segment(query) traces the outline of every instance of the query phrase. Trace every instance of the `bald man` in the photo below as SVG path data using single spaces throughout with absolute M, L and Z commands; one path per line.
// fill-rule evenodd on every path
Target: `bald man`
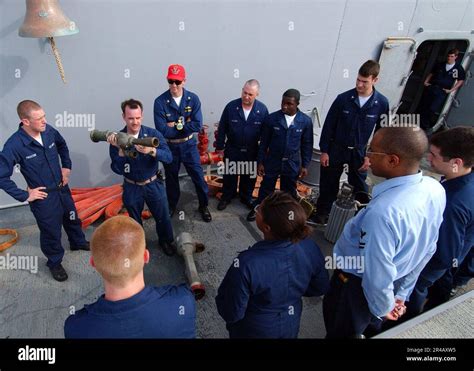
M 90 262 L 103 278 L 105 293 L 95 303 L 88 305 L 67 318 L 64 328 L 65 338 L 195 338 L 195 297 L 186 285 L 157 287 L 145 286 L 143 272 L 144 264 L 148 264 L 150 256 L 145 244 L 145 236 L 143 228 L 134 219 L 124 216 L 116 216 L 104 222 L 94 233 L 91 240 L 91 248 L 92 254 Z
M 241 98 L 233 100 L 227 104 L 222 114 L 219 124 L 218 132 L 215 146 L 217 151 L 222 151 L 224 155 L 224 159 L 230 163 L 239 164 L 247 164 L 247 169 L 252 169 L 251 164 L 255 163 L 255 173 L 258 150 L 258 145 L 260 140 L 263 123 L 268 115 L 268 110 L 264 103 L 257 100 L 260 90 L 260 85 L 257 80 L 251 79 L 244 84 L 241 94 Z M 252 210 L 253 204 L 252 194 L 254 190 L 257 176 L 247 171 L 240 174 L 233 174 L 226 172 L 223 176 L 223 193 L 217 207 L 218 210 L 224 210 L 237 193 L 237 187 L 241 203 L 242 203 Z
M 341 236 L 334 247 L 334 256 L 337 261 L 347 263 L 340 269 L 336 269 L 331 280 L 331 286 L 323 301 L 323 313 L 328 338 L 360 338 L 379 332 L 384 320 L 397 320 L 406 310 L 404 303 L 412 291 L 420 273 L 436 250 L 436 243 L 446 201 L 445 191 L 437 181 L 429 177 L 424 177 L 420 171 L 420 162 L 428 148 L 428 141 L 423 131 L 415 131 L 410 128 L 387 127 L 377 131 L 366 153 L 368 157 L 373 174 L 387 179 L 373 188 L 372 199 L 366 208 L 361 211 L 347 223 Z M 354 261 L 359 263 L 356 267 Z

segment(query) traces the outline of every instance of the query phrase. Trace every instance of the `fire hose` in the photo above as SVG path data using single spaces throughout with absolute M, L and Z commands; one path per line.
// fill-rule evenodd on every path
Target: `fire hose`
M 12 246 L 17 242 L 19 237 L 17 231 L 13 229 L 0 229 L 0 235 L 11 235 L 13 236 L 11 239 L 0 244 L 0 252 L 5 250 Z

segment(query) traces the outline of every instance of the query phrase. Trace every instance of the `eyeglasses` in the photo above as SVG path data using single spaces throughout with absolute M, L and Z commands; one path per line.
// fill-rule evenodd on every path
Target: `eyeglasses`
M 373 154 L 385 155 L 389 155 L 386 153 L 380 152 L 376 152 L 371 150 L 371 147 L 368 147 L 366 153 L 366 155 L 370 155 L 369 156 Z
M 182 84 L 183 81 L 177 80 L 172 80 L 168 79 L 168 83 L 171 85 L 174 84 L 178 86 Z

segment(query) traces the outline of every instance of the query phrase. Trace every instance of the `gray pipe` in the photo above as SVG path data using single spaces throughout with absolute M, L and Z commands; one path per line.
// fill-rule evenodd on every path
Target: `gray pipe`
M 187 278 L 196 300 L 201 299 L 205 294 L 205 288 L 201 281 L 197 271 L 193 255 L 196 251 L 197 253 L 202 252 L 205 248 L 203 244 L 195 242 L 190 234 L 186 232 L 181 232 L 176 239 L 177 246 L 177 250 L 178 254 L 182 256 L 184 260 Z

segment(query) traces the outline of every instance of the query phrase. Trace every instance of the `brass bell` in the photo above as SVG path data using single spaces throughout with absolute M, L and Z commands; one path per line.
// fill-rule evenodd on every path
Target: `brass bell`
M 24 21 L 19 30 L 19 36 L 23 37 L 38 38 L 48 38 L 50 42 L 57 65 L 63 82 L 66 83 L 66 79 L 59 52 L 54 41 L 54 37 L 72 35 L 80 32 L 75 23 L 70 20 L 63 12 L 59 6 L 57 0 L 26 0 L 26 13 Z
M 57 0 L 26 0 L 26 15 L 23 23 L 19 30 L 19 36 L 23 37 L 40 38 L 63 36 L 72 35 L 78 33 L 79 31 L 75 23 L 70 20 L 63 12 L 60 7 Z

